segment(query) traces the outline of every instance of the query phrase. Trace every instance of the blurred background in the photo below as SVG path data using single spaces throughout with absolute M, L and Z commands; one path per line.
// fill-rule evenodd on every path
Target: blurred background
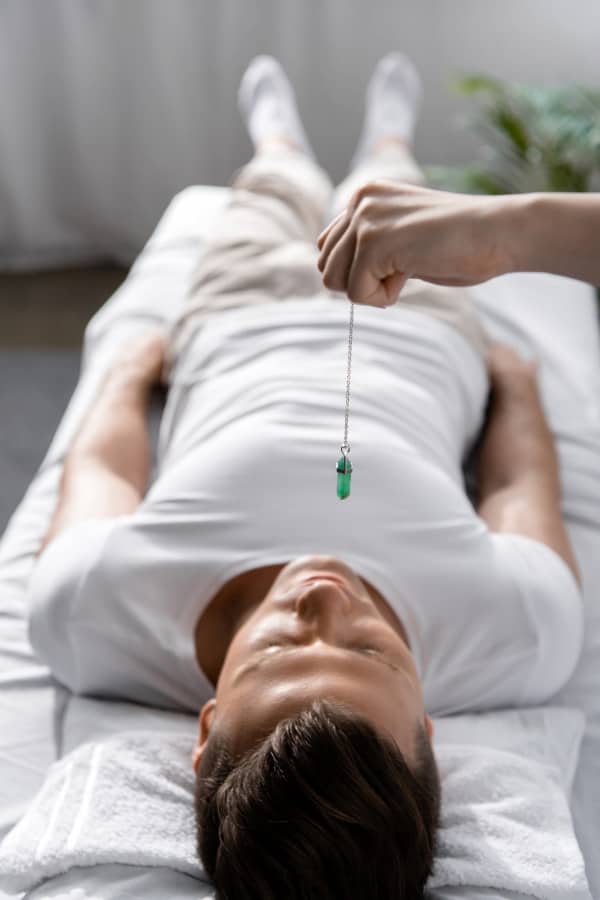
M 561 99 L 561 120 L 548 106 L 548 95 L 532 95 L 543 124 L 542 148 L 524 143 L 522 124 L 534 115 L 518 98 L 482 91 L 494 105 L 483 128 L 477 128 L 472 112 L 479 97 L 449 90 L 452 78 L 475 74 L 543 89 L 579 84 L 600 92 L 600 2 L 593 0 L 274 0 L 0 0 L 0 533 L 41 460 L 76 381 L 83 328 L 92 314 L 116 289 L 174 194 L 190 184 L 225 184 L 251 153 L 251 145 L 237 109 L 237 86 L 252 56 L 265 52 L 278 56 L 296 88 L 300 110 L 319 159 L 337 182 L 344 175 L 360 130 L 365 86 L 377 59 L 392 48 L 409 53 L 422 74 L 426 95 L 416 135 L 416 157 L 427 167 L 464 166 L 478 160 L 493 171 L 495 182 L 478 180 L 479 189 L 521 190 L 544 185 L 548 169 L 560 175 L 550 189 L 596 189 L 600 149 L 600 117 L 592 96 L 581 108 L 569 97 Z M 567 145 L 562 123 L 572 110 Z

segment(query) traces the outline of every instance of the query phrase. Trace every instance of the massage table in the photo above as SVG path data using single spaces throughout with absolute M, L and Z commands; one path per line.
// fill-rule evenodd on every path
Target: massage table
M 89 734 L 114 733 L 135 721 L 139 727 L 157 720 L 176 719 L 176 715 L 120 703 L 95 701 L 71 696 L 34 657 L 27 636 L 28 580 L 55 506 L 65 453 L 113 358 L 132 335 L 173 319 L 181 309 L 192 268 L 210 233 L 211 223 L 227 201 L 230 188 L 191 186 L 175 196 L 124 282 L 90 321 L 85 331 L 80 379 L 39 470 L 10 521 L 0 543 L 0 839 L 13 826 L 39 788 L 49 765 Z M 534 353 L 541 359 L 540 382 L 546 411 L 557 442 L 563 478 L 563 511 L 582 572 L 586 613 L 585 643 L 580 663 L 567 685 L 552 700 L 553 704 L 579 707 L 586 713 L 587 723 L 571 801 L 575 830 L 584 856 L 592 896 L 600 898 L 600 601 L 600 355 L 596 293 L 590 286 L 570 280 L 537 274 L 520 274 L 498 278 L 473 292 L 491 336 L 514 343 L 521 351 Z M 126 866 L 101 867 L 87 878 L 85 890 L 71 894 L 48 893 L 47 897 L 74 896 L 81 900 L 161 896 L 160 880 L 152 872 L 122 871 Z M 151 407 L 150 426 L 155 449 L 162 407 L 156 396 Z M 497 893 L 450 891 L 443 897 L 500 899 Z M 68 885 L 79 885 L 77 872 L 70 872 Z M 356 312 L 357 339 L 360 335 L 360 307 Z

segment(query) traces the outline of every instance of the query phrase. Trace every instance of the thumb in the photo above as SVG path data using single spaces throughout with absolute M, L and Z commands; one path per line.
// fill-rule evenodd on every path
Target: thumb
M 396 302 L 403 287 L 408 279 L 407 273 L 401 272 L 395 272 L 381 280 L 390 305 Z

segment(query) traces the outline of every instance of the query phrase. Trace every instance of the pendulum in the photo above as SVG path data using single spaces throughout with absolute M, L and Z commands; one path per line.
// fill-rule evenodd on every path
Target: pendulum
M 339 499 L 346 499 L 350 494 L 350 487 L 352 468 L 352 464 L 349 458 L 350 446 L 348 443 L 348 421 L 350 389 L 352 344 L 353 332 L 354 310 L 354 303 L 350 300 L 350 318 L 348 348 L 347 377 L 345 411 L 344 441 L 340 448 L 342 455 L 338 460 L 336 465 L 337 479 L 337 495 Z
M 341 446 L 342 454 L 336 465 L 337 479 L 337 495 L 340 499 L 344 499 L 348 497 L 350 493 L 350 487 L 352 468 L 352 463 L 346 454 L 350 450 L 343 445 Z
M 350 446 L 348 443 L 348 421 L 350 388 L 352 343 L 354 315 L 354 303 L 350 300 L 350 318 L 348 348 L 347 379 L 346 390 L 345 413 L 344 440 L 340 448 L 342 455 L 338 460 L 336 465 L 337 479 L 337 498 L 344 499 L 350 495 L 350 488 L 352 468 L 352 464 L 349 458 Z

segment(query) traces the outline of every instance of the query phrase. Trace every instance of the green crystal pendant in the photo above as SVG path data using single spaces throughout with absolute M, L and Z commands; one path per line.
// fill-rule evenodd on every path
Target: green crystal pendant
M 336 466 L 337 478 L 337 495 L 339 499 L 346 499 L 350 494 L 350 489 L 352 468 L 352 464 L 346 456 L 342 455 L 339 459 Z

